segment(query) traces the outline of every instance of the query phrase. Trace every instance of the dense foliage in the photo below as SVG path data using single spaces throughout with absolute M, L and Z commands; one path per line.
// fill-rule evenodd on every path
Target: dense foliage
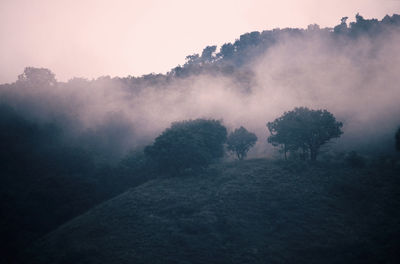
M 220 121 L 214 120 L 197 119 L 195 120 L 185 121 L 173 123 L 170 128 L 166 129 L 161 135 L 156 138 L 154 143 L 150 146 L 146 147 L 145 153 L 150 159 L 154 161 L 160 170 L 169 173 L 180 173 L 187 169 L 196 169 L 207 166 L 215 159 L 220 158 L 224 155 L 224 150 L 223 145 L 226 141 L 227 131 Z
M 253 133 L 249 132 L 243 127 L 241 126 L 240 128 L 236 129 L 232 132 L 229 135 L 227 139 L 227 149 L 232 152 L 235 153 L 238 159 L 241 160 L 245 158 L 250 148 L 254 146 L 257 140 L 257 136 Z
M 266 124 L 271 135 L 268 137 L 268 141 L 275 146 L 282 145 L 285 156 L 288 151 L 297 151 L 298 149 L 302 150 L 303 157 L 305 158 L 309 155 L 311 160 L 315 161 L 321 146 L 328 142 L 330 139 L 339 137 L 343 133 L 341 129 L 343 125 L 341 122 L 337 122 L 334 116 L 326 110 L 311 110 L 305 107 L 300 107 L 288 112 L 285 112 L 282 116 Z

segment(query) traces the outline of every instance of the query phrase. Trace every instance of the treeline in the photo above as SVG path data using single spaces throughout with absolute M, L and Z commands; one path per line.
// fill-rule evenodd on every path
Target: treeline
M 186 57 L 186 62 L 183 66 L 178 66 L 168 73 L 167 76 L 186 77 L 195 74 L 207 73 L 208 74 L 225 74 L 237 77 L 239 82 L 250 84 L 252 75 L 251 71 L 247 66 L 276 44 L 288 37 L 307 38 L 318 35 L 326 39 L 336 39 L 339 45 L 342 38 L 354 40 L 363 36 L 367 36 L 371 38 L 378 38 L 387 32 L 394 30 L 398 30 L 400 25 L 400 15 L 395 14 L 391 16 L 386 15 L 382 20 L 374 19 L 364 19 L 360 14 L 356 14 L 356 22 L 347 23 L 348 17 L 343 17 L 340 24 L 333 28 L 320 28 L 317 24 L 309 25 L 307 29 L 289 28 L 282 29 L 266 30 L 261 32 L 255 31 L 241 35 L 239 39 L 232 43 L 226 43 L 220 47 L 219 53 L 216 45 L 205 47 L 201 54 L 193 54 Z
M 364 36 L 371 38 L 379 38 L 384 34 L 393 30 L 399 30 L 400 24 L 400 15 L 394 14 L 392 16 L 386 15 L 382 20 L 374 19 L 366 19 L 358 13 L 355 17 L 355 22 L 347 23 L 348 17 L 342 17 L 341 23 L 332 28 L 320 28 L 317 24 L 309 25 L 307 29 L 291 28 L 278 29 L 251 32 L 242 35 L 232 43 L 225 43 L 219 48 L 215 45 L 211 45 L 204 48 L 201 53 L 195 53 L 186 57 L 186 61 L 183 65 L 179 65 L 166 74 L 149 74 L 138 77 L 115 78 L 114 80 L 125 84 L 134 89 L 140 89 L 149 85 L 162 85 L 170 82 L 176 78 L 186 78 L 195 75 L 205 74 L 208 75 L 227 76 L 233 79 L 248 90 L 250 90 L 253 82 L 253 73 L 250 66 L 257 58 L 261 56 L 269 49 L 289 36 L 297 38 L 309 38 L 317 35 L 326 39 L 334 39 L 340 47 L 340 43 L 343 39 L 356 40 Z
M 241 160 L 245 158 L 250 148 L 254 146 L 257 141 L 257 136 L 243 127 L 236 129 L 228 134 L 225 126 L 218 120 L 197 119 L 174 123 L 155 139 L 154 143 L 144 149 L 144 158 L 148 160 L 152 167 L 156 168 L 162 174 L 180 175 L 188 171 L 191 175 L 197 170 L 206 167 L 217 160 L 221 160 L 226 150 Z M 343 123 L 336 120 L 335 116 L 327 110 L 315 110 L 304 107 L 298 107 L 265 124 L 269 130 L 268 142 L 279 149 L 286 159 L 308 161 L 315 163 L 323 148 L 325 152 L 329 150 L 329 142 L 333 139 L 339 138 L 343 133 L 342 129 Z M 339 161 L 352 167 L 363 167 L 365 163 L 363 157 L 351 150 L 346 156 L 338 157 Z M 394 148 L 400 151 L 400 128 L 393 136 L 396 140 Z
M 112 81 L 111 82 L 131 89 L 136 92 L 149 86 L 162 86 L 172 81 L 176 78 L 184 78 L 199 74 L 222 75 L 229 76 L 244 85 L 251 85 L 252 73 L 251 69 L 247 66 L 276 44 L 288 37 L 307 38 L 318 35 L 326 39 L 335 39 L 340 47 L 341 41 L 345 38 L 351 41 L 364 36 L 370 38 L 378 38 L 388 32 L 395 30 L 399 30 L 400 24 L 400 15 L 394 14 L 392 16 L 386 15 L 382 20 L 374 19 L 366 19 L 358 13 L 355 17 L 355 22 L 347 23 L 348 17 L 343 17 L 340 23 L 332 28 L 320 28 L 317 24 L 309 25 L 307 29 L 290 28 L 267 30 L 260 32 L 256 31 L 248 33 L 242 35 L 232 43 L 225 43 L 219 48 L 215 45 L 211 45 L 204 48 L 200 54 L 196 53 L 186 57 L 186 62 L 182 65 L 178 65 L 166 74 L 156 74 L 152 73 L 137 77 L 133 76 L 112 78 L 108 76 L 99 77 L 98 79 L 90 81 L 82 78 L 73 78 L 66 84 L 73 85 L 88 85 L 87 81 L 99 84 Z M 51 74 L 46 73 L 47 77 L 41 81 L 48 81 L 55 82 L 51 78 Z

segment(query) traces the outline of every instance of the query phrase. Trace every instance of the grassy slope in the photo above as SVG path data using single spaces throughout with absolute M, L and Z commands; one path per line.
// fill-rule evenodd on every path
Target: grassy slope
M 34 258 L 41 263 L 225 263 L 397 263 L 396 245 L 400 243 L 399 214 L 400 205 L 399 178 L 395 172 L 375 172 L 345 168 L 307 167 L 260 160 L 229 163 L 216 166 L 202 175 L 187 177 L 155 180 L 135 188 L 91 210 L 87 213 L 69 222 L 47 236 L 32 249 L 30 263 Z

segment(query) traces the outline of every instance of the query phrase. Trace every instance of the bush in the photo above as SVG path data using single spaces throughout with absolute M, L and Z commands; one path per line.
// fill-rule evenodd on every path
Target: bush
M 223 144 L 225 143 L 227 135 L 227 131 L 220 121 L 214 120 L 198 119 L 173 123 L 170 128 L 166 129 L 161 135 L 156 138 L 153 144 L 145 148 L 145 156 L 152 160 L 160 171 L 168 173 L 181 173 L 186 170 L 198 169 L 207 166 L 215 159 L 222 157 L 224 154 Z

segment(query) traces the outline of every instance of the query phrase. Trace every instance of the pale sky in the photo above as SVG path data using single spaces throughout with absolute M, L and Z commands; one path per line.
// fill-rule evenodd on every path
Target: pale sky
M 103 75 L 117 76 L 121 77 L 131 75 L 137 76 L 153 72 L 163 74 L 179 64 L 183 64 L 187 55 L 198 53 L 207 45 L 221 45 L 227 42 L 232 42 L 242 34 L 247 32 L 286 27 L 304 27 L 316 23 L 323 27 L 331 27 L 339 23 L 341 17 L 349 16 L 351 22 L 357 12 L 366 18 L 375 18 L 382 19 L 385 14 L 400 13 L 400 0 L 241 0 L 148 0 L 144 1 L 130 0 L 0 0 L 0 83 L 13 82 L 26 66 L 50 68 L 54 73 L 59 81 L 65 81 L 73 77 L 96 78 Z

